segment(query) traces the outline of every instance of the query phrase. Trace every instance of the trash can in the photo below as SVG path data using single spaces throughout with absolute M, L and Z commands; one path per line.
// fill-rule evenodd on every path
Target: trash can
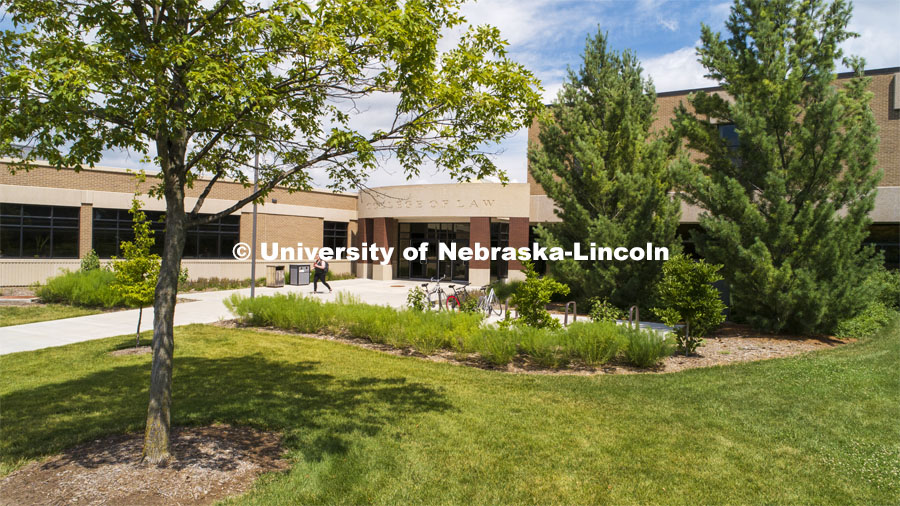
M 284 287 L 284 274 L 285 274 L 283 265 L 278 265 L 276 266 L 271 265 L 267 266 L 266 285 L 268 287 Z
M 289 266 L 289 283 L 292 285 L 308 285 L 310 282 L 310 271 L 311 265 L 307 264 L 294 264 Z

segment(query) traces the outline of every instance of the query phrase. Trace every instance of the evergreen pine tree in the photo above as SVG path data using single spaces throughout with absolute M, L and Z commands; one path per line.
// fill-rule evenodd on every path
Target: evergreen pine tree
M 587 40 L 581 68 L 576 72 L 571 69 L 557 99 L 539 119 L 539 143 L 529 150 L 529 171 L 555 204 L 562 222 L 537 228 L 537 238 L 544 245 L 571 248 L 573 243 L 613 247 L 645 247 L 648 242 L 669 248 L 672 256 L 681 250 L 676 234 L 680 213 L 679 202 L 669 195 L 673 187 L 669 167 L 678 146 L 650 132 L 656 108 L 655 90 L 650 80 L 642 76 L 642 67 L 632 52 L 617 53 L 608 49 L 605 35 L 599 32 Z M 584 261 L 564 260 L 551 263 L 551 274 L 571 287 L 574 296 L 582 300 L 592 296 L 607 298 L 620 308 L 635 304 L 647 305 L 652 300 L 655 282 L 661 274 L 662 261 Z
M 840 319 L 857 313 L 867 302 L 863 281 L 878 262 L 871 248 L 863 248 L 880 173 L 875 168 L 877 133 L 861 59 L 844 59 L 858 75 L 843 86 L 835 85 L 835 63 L 842 58 L 841 43 L 854 35 L 846 30 L 852 7 L 842 0 L 827 3 L 820 0 L 736 0 L 726 25 L 728 40 L 703 25 L 699 56 L 710 77 L 719 81 L 726 95 L 698 92 L 689 99 L 693 112 L 683 105 L 676 113 L 675 127 L 699 157 L 681 167 L 686 198 L 706 210 L 700 221 L 702 232 L 695 237 L 699 252 L 711 262 L 724 264 L 723 274 L 731 287 L 733 310 L 759 328 L 775 331 L 829 332 Z

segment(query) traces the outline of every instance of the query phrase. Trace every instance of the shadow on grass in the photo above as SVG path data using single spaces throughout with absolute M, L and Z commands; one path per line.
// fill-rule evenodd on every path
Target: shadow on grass
M 401 378 L 367 378 L 342 379 L 318 372 L 318 362 L 280 362 L 254 355 L 245 357 L 213 359 L 192 357 L 176 358 L 173 397 L 173 425 L 205 425 L 215 423 L 252 426 L 259 429 L 282 431 L 284 447 L 291 453 L 307 460 L 319 460 L 330 454 L 341 454 L 349 451 L 352 440 L 372 436 L 412 415 L 451 408 L 444 395 L 435 389 Z M 74 380 L 14 392 L 0 397 L 3 413 L 0 447 L 1 461 L 7 468 L 23 460 L 54 453 L 78 443 L 112 433 L 142 431 L 146 411 L 150 364 L 143 363 L 115 367 Z

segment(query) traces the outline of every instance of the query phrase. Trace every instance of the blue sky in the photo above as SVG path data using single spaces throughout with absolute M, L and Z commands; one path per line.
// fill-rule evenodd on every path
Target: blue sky
M 610 45 L 615 50 L 633 49 L 659 92 L 716 85 L 703 77 L 704 71 L 696 61 L 695 48 L 698 43 L 701 22 L 721 31 L 728 16 L 731 2 L 708 0 L 592 0 L 576 1 L 554 0 L 481 0 L 464 5 L 463 13 L 469 23 L 496 25 L 508 42 L 511 56 L 531 69 L 543 83 L 545 102 L 551 102 L 560 88 L 568 66 L 578 67 L 586 37 L 599 29 L 607 32 Z M 860 0 L 854 3 L 854 15 L 850 28 L 862 36 L 845 43 L 845 52 L 866 57 L 868 68 L 900 66 L 900 41 L 895 26 L 900 16 L 900 3 L 896 0 Z M 496 162 L 514 181 L 525 182 L 527 134 L 522 129 L 497 148 Z M 376 99 L 360 108 L 363 113 L 358 121 L 362 128 L 383 125 L 384 118 L 390 118 L 392 99 Z M 406 183 L 405 177 L 389 163 L 369 176 L 369 186 Z M 135 168 L 139 167 L 137 157 L 122 153 L 108 153 L 101 165 Z M 449 181 L 446 175 L 425 167 L 413 183 L 435 183 Z M 448 35 L 442 47 L 451 47 L 459 31 Z M 316 185 L 323 186 L 326 182 L 320 170 L 314 173 Z

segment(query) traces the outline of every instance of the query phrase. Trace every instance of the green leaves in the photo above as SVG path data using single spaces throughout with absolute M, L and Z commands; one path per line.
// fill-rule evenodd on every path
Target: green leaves
M 666 325 L 674 326 L 684 322 L 685 326 L 676 330 L 676 339 L 679 350 L 687 355 L 693 353 L 702 342 L 702 337 L 714 329 L 726 319 L 723 312 L 726 308 L 725 304 L 720 300 L 718 291 L 712 284 L 723 279 L 718 273 L 722 265 L 707 264 L 704 260 L 695 261 L 684 255 L 677 255 L 664 263 L 662 279 L 656 288 L 660 307 L 651 309 Z
M 16 0 L 8 6 L 17 28 L 3 33 L 0 54 L 0 94 L 9 98 L 0 108 L 7 121 L 0 124 L 0 154 L 12 154 L 11 141 L 32 143 L 32 159 L 45 159 L 62 168 L 96 163 L 105 149 L 126 149 L 146 154 L 155 145 L 159 168 L 189 182 L 202 172 L 241 179 L 255 152 L 271 153 L 277 166 L 260 184 L 262 196 L 279 182 L 307 189 L 311 170 L 322 167 L 335 178 L 330 185 L 337 190 L 364 184 L 368 172 L 376 166 L 375 153 L 391 152 L 410 176 L 428 159 L 460 180 L 504 175 L 483 152 L 483 147 L 527 125 L 539 107 L 538 82 L 528 70 L 509 59 L 498 31 L 491 27 L 473 27 L 455 48 L 441 55 L 437 44 L 445 30 L 462 24 L 458 0 L 324 0 L 313 5 L 287 0 L 269 3 L 224 1 L 208 5 L 195 0 L 183 2 L 100 2 L 74 3 Z M 394 98 L 396 115 L 380 117 L 380 126 L 362 128 L 360 103 L 381 96 Z M 332 137 L 335 130 L 347 138 Z
M 529 261 L 523 261 L 526 280 L 519 285 L 512 297 L 511 302 L 516 306 L 519 317 L 514 323 L 519 323 L 536 328 L 561 328 L 560 321 L 552 317 L 545 307 L 556 294 L 565 295 L 569 293 L 569 287 L 550 277 L 542 277 L 536 273 L 533 263 Z
M 120 244 L 123 255 L 121 259 L 114 258 L 112 269 L 115 275 L 115 282 L 112 288 L 123 297 L 128 305 L 141 307 L 151 305 L 154 300 L 154 295 L 160 268 L 160 256 L 150 253 L 154 243 L 154 234 L 146 217 L 141 208 L 141 203 L 136 197 L 132 202 L 132 207 L 130 211 L 133 220 L 134 240 L 130 241 L 124 241 Z

